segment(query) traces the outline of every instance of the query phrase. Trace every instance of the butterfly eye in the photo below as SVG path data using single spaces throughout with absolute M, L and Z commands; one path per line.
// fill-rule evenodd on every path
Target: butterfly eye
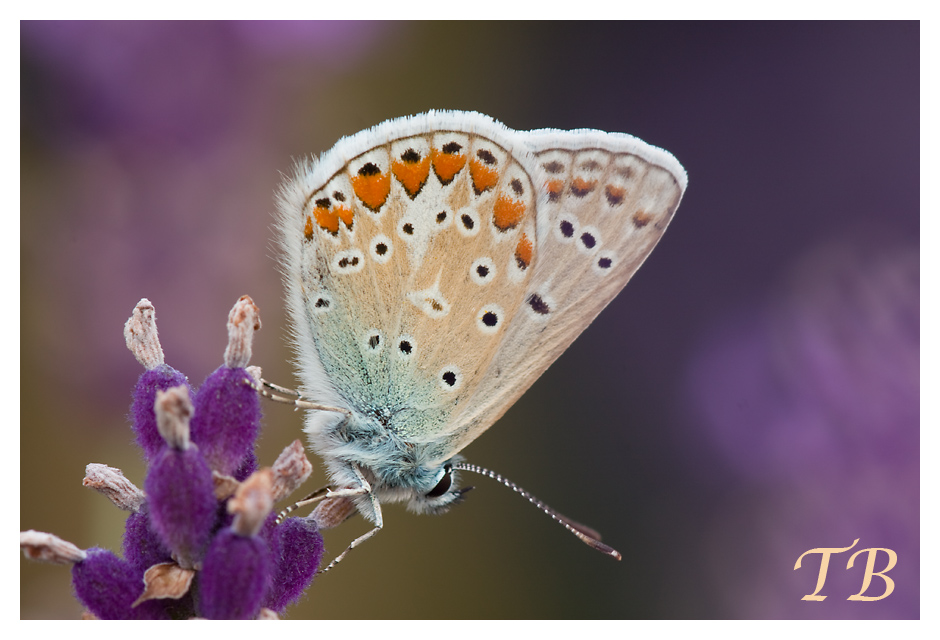
M 444 474 L 439 482 L 431 491 L 426 494 L 425 498 L 437 498 L 448 492 L 452 484 L 452 467 L 448 464 L 444 469 Z

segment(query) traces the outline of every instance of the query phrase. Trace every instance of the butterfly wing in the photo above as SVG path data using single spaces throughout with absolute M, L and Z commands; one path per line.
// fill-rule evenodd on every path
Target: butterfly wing
M 520 312 L 515 315 L 466 412 L 456 417 L 446 448 L 459 451 L 496 421 L 573 341 L 626 284 L 659 241 L 677 209 L 688 181 L 684 170 L 671 154 L 625 134 L 612 134 L 599 131 L 570 131 L 545 130 L 517 133 L 536 158 L 538 252 Z
M 468 412 L 482 375 L 496 356 L 512 316 L 522 306 L 535 255 L 536 233 L 536 188 L 531 179 L 536 164 L 528 148 L 511 131 L 480 114 L 454 112 L 433 113 L 392 121 L 341 141 L 317 162 L 302 165 L 280 193 L 280 222 L 285 253 L 284 271 L 305 392 L 313 399 L 351 409 L 359 423 L 371 423 L 409 443 L 431 442 L 453 429 L 453 416 Z M 337 417 L 321 412 L 308 418 L 308 432 L 315 433 L 335 422 Z
M 672 156 L 629 136 L 592 131 L 515 132 L 478 113 L 432 112 L 388 122 L 343 140 L 317 161 L 303 164 L 281 190 L 279 207 L 288 302 L 305 394 L 314 400 L 350 409 L 356 422 L 393 435 L 409 445 L 426 443 L 433 464 L 453 455 L 501 416 L 629 280 L 661 236 L 678 204 L 685 186 L 685 173 Z M 317 435 L 338 422 L 337 414 L 310 412 L 306 427 L 317 447 Z M 321 440 L 319 450 L 329 460 L 331 454 Z

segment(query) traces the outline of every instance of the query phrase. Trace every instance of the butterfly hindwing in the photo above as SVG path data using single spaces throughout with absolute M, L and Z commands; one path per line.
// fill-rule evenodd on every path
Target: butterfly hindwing
M 678 205 L 686 184 L 685 172 L 671 155 L 629 136 L 595 131 L 576 132 L 518 132 L 536 158 L 538 194 L 537 236 L 540 249 L 520 312 L 516 314 L 467 414 L 456 417 L 448 448 L 460 450 L 497 420 L 571 343 L 626 284 L 662 236 Z

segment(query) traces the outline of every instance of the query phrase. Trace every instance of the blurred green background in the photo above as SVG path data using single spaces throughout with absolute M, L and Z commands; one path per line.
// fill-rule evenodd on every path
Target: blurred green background
M 273 192 L 296 158 L 329 149 L 338 139 L 388 119 L 435 109 L 477 110 L 515 129 L 584 127 L 627 132 L 673 152 L 689 173 L 689 191 L 661 245 L 622 294 L 501 420 L 464 452 L 468 460 L 503 473 L 563 513 L 596 528 L 625 556 L 621 564 L 595 553 L 511 492 L 481 477 L 466 502 L 441 517 L 417 517 L 394 505 L 384 510 L 386 529 L 313 584 L 290 618 L 908 618 L 919 616 L 919 26 L 915 23 L 460 23 L 24 22 L 21 28 L 21 528 L 52 532 L 81 546 L 119 549 L 125 514 L 81 484 L 87 462 L 107 463 L 142 487 L 144 470 L 125 416 L 140 368 L 123 344 L 122 325 L 142 296 L 153 301 L 167 361 L 197 385 L 222 362 L 227 312 L 242 293 L 251 295 L 263 313 L 252 360 L 271 381 L 294 385 L 272 229 Z M 793 572 L 795 559 L 809 548 L 850 544 L 897 550 L 896 593 L 877 603 L 846 603 L 861 586 L 861 572 L 831 571 L 826 602 L 813 607 L 799 598 L 815 589 L 815 569 Z M 71 598 L 67 568 L 22 562 L 21 618 L 78 618 L 82 608 Z M 287 407 L 268 404 L 258 458 L 268 465 L 301 431 L 302 417 Z M 369 527 L 358 518 L 325 533 L 329 558 Z M 313 454 L 315 472 L 305 490 L 326 482 Z

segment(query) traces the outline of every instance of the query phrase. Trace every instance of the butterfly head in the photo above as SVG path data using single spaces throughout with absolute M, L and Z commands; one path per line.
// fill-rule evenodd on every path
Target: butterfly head
M 413 491 L 408 501 L 408 508 L 415 513 L 422 513 L 436 514 L 445 512 L 452 506 L 462 501 L 466 493 L 474 487 L 470 486 L 459 488 L 458 483 L 457 472 L 449 461 L 442 466 L 432 475 L 434 484 L 428 491 L 424 488 Z
M 394 468 L 390 465 L 380 465 L 370 468 L 358 464 L 358 468 L 371 486 L 371 492 L 381 504 L 398 502 L 405 504 L 409 511 L 419 514 L 438 514 L 446 512 L 452 506 L 462 501 L 465 493 L 474 487 L 460 487 L 457 467 L 462 463 L 462 458 L 458 456 L 437 465 L 421 465 L 408 468 L 404 465 Z M 367 512 L 372 508 L 365 500 L 361 500 L 361 511 Z

